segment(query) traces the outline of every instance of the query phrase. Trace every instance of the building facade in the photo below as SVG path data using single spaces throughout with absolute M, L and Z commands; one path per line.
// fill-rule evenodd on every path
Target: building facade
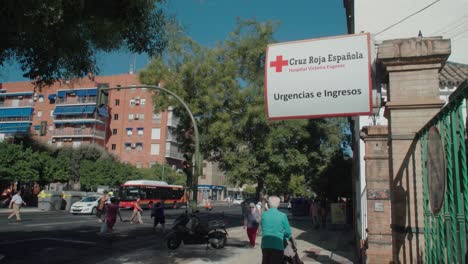
M 147 168 L 157 163 L 171 165 L 174 169 L 180 168 L 183 157 L 174 133 L 179 120 L 173 114 L 171 108 L 161 113 L 153 113 L 152 91 L 144 88 L 136 89 L 109 90 L 99 95 L 98 86 L 113 87 L 128 87 L 140 85 L 137 74 L 124 74 L 111 76 L 102 76 L 58 82 L 49 87 L 45 87 L 40 90 L 36 88 L 29 82 L 21 82 L 3 83 L 0 90 L 0 139 L 26 134 L 30 134 L 35 139 L 51 146 L 61 147 L 66 146 L 77 147 L 83 144 L 94 144 L 104 147 L 108 152 L 117 156 L 121 162 L 128 163 L 140 168 Z
M 213 200 L 224 200 L 227 196 L 227 189 L 225 176 L 223 172 L 219 169 L 218 164 L 213 162 L 203 161 L 203 174 L 199 177 L 198 184 L 198 201 L 201 201 L 209 197 Z

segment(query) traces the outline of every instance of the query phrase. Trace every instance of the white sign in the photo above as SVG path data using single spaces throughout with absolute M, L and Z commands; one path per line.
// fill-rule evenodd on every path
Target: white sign
M 266 110 L 269 119 L 274 120 L 308 118 L 318 118 L 342 116 L 368 115 L 372 113 L 372 84 L 370 60 L 370 35 L 366 34 L 348 35 L 335 37 L 274 44 L 269 45 L 267 49 L 265 77 L 265 88 Z

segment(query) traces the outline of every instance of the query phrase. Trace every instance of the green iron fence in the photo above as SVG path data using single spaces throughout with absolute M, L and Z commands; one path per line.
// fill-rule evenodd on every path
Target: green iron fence
M 423 194 L 424 225 L 425 263 L 467 263 L 468 186 L 467 163 L 467 117 L 468 79 L 450 96 L 449 102 L 432 120 L 419 131 L 418 136 L 421 144 L 422 158 Z M 439 211 L 433 209 L 434 197 L 434 189 L 431 189 L 434 176 L 432 172 L 433 163 L 445 164 L 444 171 L 446 171 L 445 184 L 440 184 L 438 196 L 443 199 Z M 445 157 L 445 162 L 439 163 L 431 159 L 428 149 L 435 147 L 430 137 L 430 130 L 438 130 L 442 148 L 441 152 Z

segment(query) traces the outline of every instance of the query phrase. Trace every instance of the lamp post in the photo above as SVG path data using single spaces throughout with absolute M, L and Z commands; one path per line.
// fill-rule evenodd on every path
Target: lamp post
M 102 86 L 98 87 L 99 92 L 97 96 L 101 96 L 101 91 L 110 90 L 132 89 L 139 88 L 144 88 L 163 91 L 169 94 L 178 100 L 184 107 L 188 113 L 192 122 L 194 129 L 194 136 L 195 146 L 194 161 L 195 167 L 193 180 L 192 185 L 192 198 L 193 204 L 192 206 L 196 207 L 198 203 L 197 201 L 198 185 L 198 178 L 202 173 L 201 159 L 199 139 L 199 133 L 196 121 L 191 111 L 186 103 L 177 95 L 171 91 L 161 87 L 153 85 L 137 85 L 139 86 L 119 87 L 112 87 Z

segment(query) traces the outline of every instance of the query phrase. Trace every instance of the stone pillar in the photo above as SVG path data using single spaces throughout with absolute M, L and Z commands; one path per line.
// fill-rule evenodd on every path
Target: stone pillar
M 365 163 L 367 196 L 367 217 L 368 221 L 367 236 L 367 248 L 366 253 L 367 259 L 367 263 L 371 264 L 392 263 L 392 241 L 391 218 L 390 184 L 389 177 L 388 135 L 388 131 L 387 126 L 372 126 L 370 127 L 364 127 L 361 131 L 361 137 L 365 144 Z
M 437 37 L 432 38 L 421 38 L 401 39 L 385 41 L 379 46 L 377 58 L 382 66 L 384 76 L 388 76 L 388 100 L 385 111 L 389 124 L 389 145 L 390 185 L 391 189 L 393 262 L 398 263 L 422 263 L 424 259 L 424 224 L 421 165 L 420 144 L 415 139 L 415 134 L 437 113 L 444 103 L 439 98 L 439 73 L 450 53 L 450 41 Z

